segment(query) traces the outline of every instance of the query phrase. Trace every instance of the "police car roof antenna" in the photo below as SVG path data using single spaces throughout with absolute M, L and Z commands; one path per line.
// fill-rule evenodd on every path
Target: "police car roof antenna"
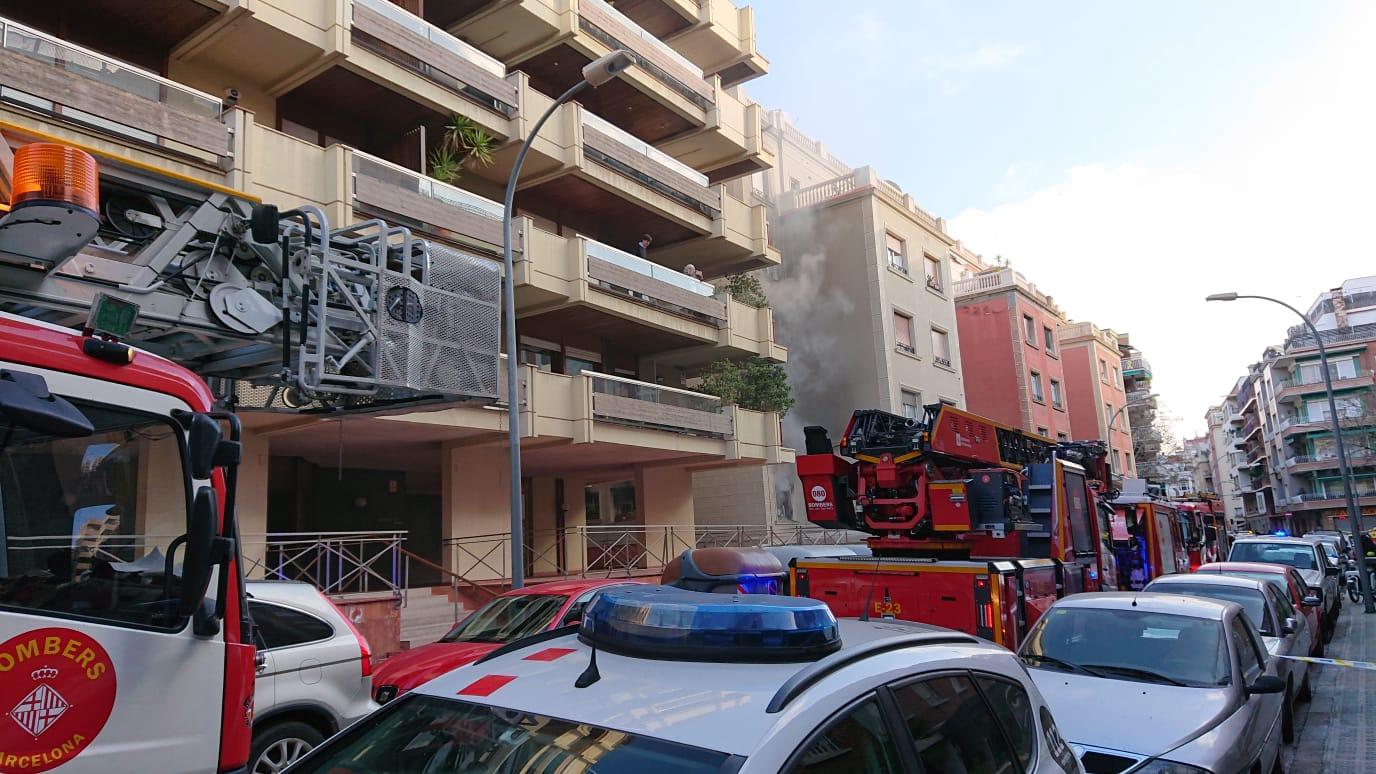
M 580 689 L 588 687 L 599 681 L 601 677 L 598 669 L 596 656 L 597 648 L 595 637 L 595 621 L 591 618 L 585 618 L 584 623 L 590 628 L 588 640 L 591 647 L 590 661 L 587 667 L 575 680 L 574 687 Z

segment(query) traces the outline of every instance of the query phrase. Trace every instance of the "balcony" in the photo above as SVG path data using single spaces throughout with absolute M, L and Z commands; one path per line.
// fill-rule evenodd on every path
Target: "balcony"
M 502 248 L 502 204 L 357 150 L 349 152 L 352 177 L 353 206 L 359 217 L 370 216 L 382 217 L 394 225 L 408 226 L 416 233 L 467 246 L 494 255 L 500 255 Z M 524 243 L 523 221 L 517 218 L 513 223 L 512 245 L 514 250 L 521 250 Z
M 0 98 L 7 116 L 12 108 L 22 123 L 60 133 L 60 138 L 106 151 L 121 152 L 132 146 L 149 162 L 175 167 L 178 172 L 218 182 L 233 156 L 231 130 L 223 121 L 220 99 L 92 50 L 83 48 L 6 19 L 0 19 Z M 35 113 L 57 124 L 55 129 L 30 117 Z
M 456 0 L 425 5 L 428 20 L 471 42 L 510 67 L 528 73 L 532 86 L 546 94 L 559 94 L 579 81 L 583 65 L 618 48 L 630 51 L 637 64 L 619 78 L 593 91 L 586 91 L 578 98 L 590 111 L 609 118 L 625 130 L 653 144 L 705 130 L 702 142 L 735 142 L 738 154 L 747 152 L 740 139 L 747 134 L 742 126 L 728 124 L 739 119 L 736 111 L 721 109 L 724 103 L 736 99 L 722 92 L 717 77 L 704 75 L 702 69 L 603 0 Z
M 385 0 L 352 0 L 352 23 L 350 29 L 353 43 L 469 99 L 511 117 L 519 112 L 518 90 L 502 63 L 439 28 Z
M 701 173 L 587 110 L 581 110 L 581 116 L 584 153 L 591 161 L 618 172 L 707 217 L 716 217 L 721 213 L 721 192 L 709 189 L 709 178 Z
M 1276 384 L 1277 391 L 1276 396 L 1278 401 L 1298 401 L 1302 396 L 1325 393 L 1325 387 L 1322 375 L 1302 379 L 1278 380 Z M 1349 374 L 1334 374 L 1332 378 L 1332 386 L 1335 391 L 1352 389 L 1369 388 L 1374 384 L 1372 372 L 1364 370 Z
M 718 75 L 725 87 L 763 75 L 768 71 L 768 61 L 757 52 L 753 11 L 750 7 L 739 8 L 730 0 L 622 0 L 615 7 L 640 26 L 668 43 L 707 73 Z
M 1340 490 L 1335 492 L 1305 493 L 1290 496 L 1287 501 L 1290 508 L 1294 510 L 1309 510 L 1342 509 L 1346 507 L 1346 501 L 1344 493 Z M 1357 498 L 1359 507 L 1376 505 L 1376 493 L 1368 492 L 1359 492 Z

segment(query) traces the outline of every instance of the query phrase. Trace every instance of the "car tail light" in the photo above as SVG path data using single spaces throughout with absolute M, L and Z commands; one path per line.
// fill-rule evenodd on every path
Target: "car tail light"
M 371 650 L 366 639 L 351 619 L 334 602 L 322 593 L 322 596 L 346 623 L 358 643 L 361 654 L 361 677 L 368 677 L 372 675 Z

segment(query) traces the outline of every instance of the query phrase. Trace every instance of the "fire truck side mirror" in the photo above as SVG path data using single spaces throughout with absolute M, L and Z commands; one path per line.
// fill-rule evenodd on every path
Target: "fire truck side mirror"
M 191 415 L 188 436 L 189 461 L 192 479 L 202 480 L 209 478 L 217 461 L 217 452 L 221 442 L 221 429 L 219 423 L 206 414 L 198 413 Z
M 218 503 L 214 489 L 208 486 L 201 486 L 195 493 L 189 515 L 184 553 L 180 591 L 179 608 L 182 615 L 190 615 L 199 607 L 207 592 L 211 573 L 214 562 L 213 554 L 218 522 Z
M 250 218 L 250 230 L 253 241 L 260 244 L 276 244 L 279 240 L 279 225 L 280 217 L 278 209 L 275 205 L 267 204 L 260 204 L 253 207 Z

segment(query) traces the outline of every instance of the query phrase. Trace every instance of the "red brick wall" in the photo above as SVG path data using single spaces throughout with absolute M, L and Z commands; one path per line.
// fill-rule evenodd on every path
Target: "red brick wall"
M 1102 409 L 1098 407 L 1100 403 L 1094 388 L 1097 381 L 1097 362 L 1091 356 L 1092 342 L 1084 342 L 1064 346 L 1062 356 L 1067 384 L 1067 392 L 1073 440 L 1087 440 L 1099 438 L 1100 434 L 1098 416 Z

